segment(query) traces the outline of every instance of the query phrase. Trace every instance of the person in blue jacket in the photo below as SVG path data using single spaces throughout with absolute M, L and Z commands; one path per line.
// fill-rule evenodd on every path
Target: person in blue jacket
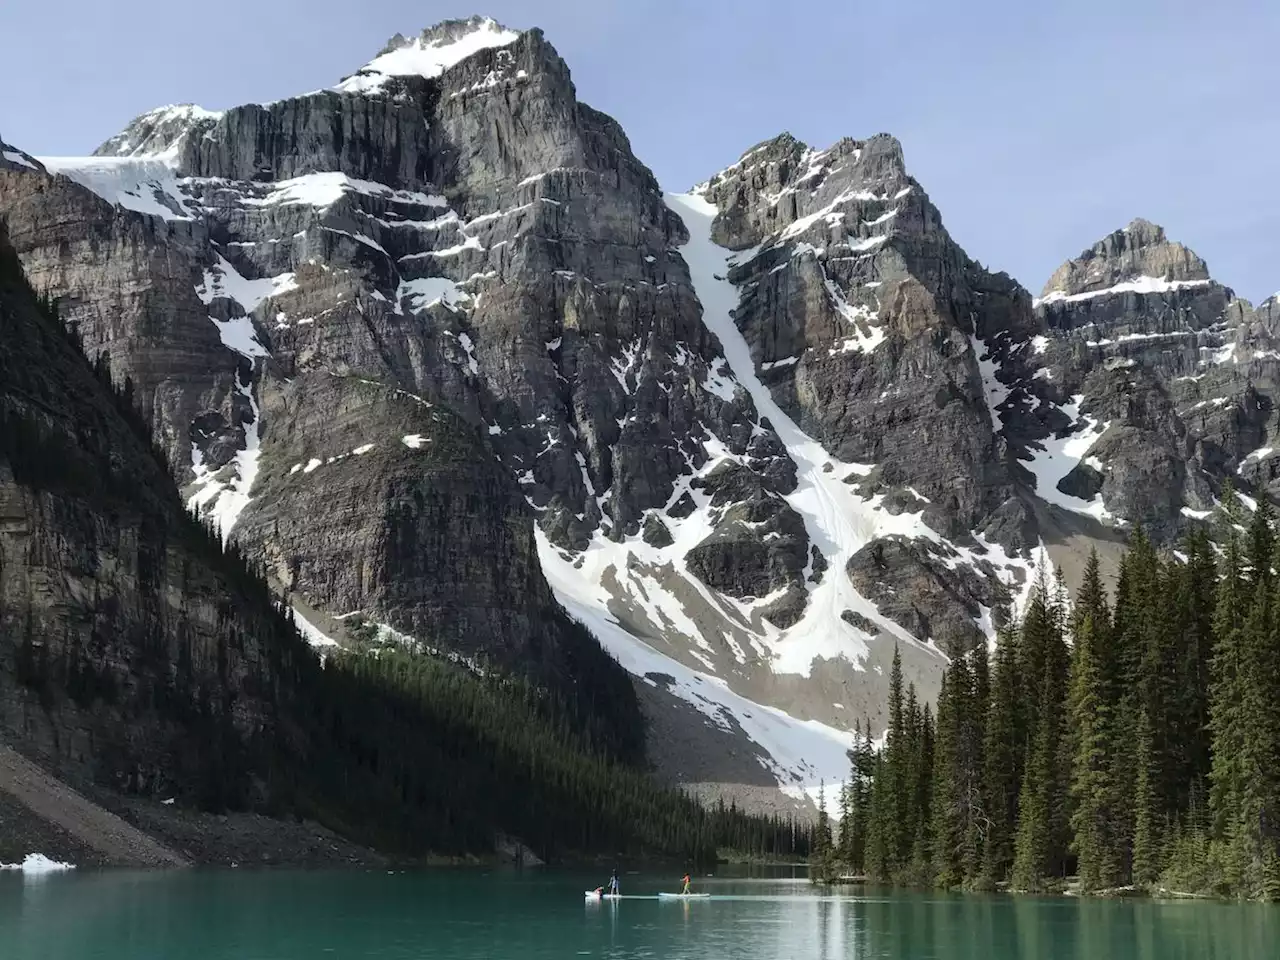
M 615 896 L 620 895 L 620 887 L 616 867 L 611 876 L 608 887 L 608 893 Z

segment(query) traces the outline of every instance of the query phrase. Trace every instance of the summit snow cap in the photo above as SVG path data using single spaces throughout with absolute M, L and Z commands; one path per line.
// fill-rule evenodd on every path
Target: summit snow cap
M 416 38 L 408 39 L 397 33 L 377 57 L 354 74 L 343 79 L 334 89 L 346 93 L 373 93 L 379 91 L 389 77 L 414 76 L 433 78 L 470 56 L 482 50 L 510 45 L 520 37 L 520 32 L 505 27 L 491 18 L 475 16 L 464 20 L 447 20 L 425 30 Z

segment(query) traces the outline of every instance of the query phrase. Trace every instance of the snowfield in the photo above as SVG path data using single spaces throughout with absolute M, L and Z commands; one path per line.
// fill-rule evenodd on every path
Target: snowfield
M 738 726 L 770 757 L 769 765 L 779 784 L 795 791 L 843 781 L 848 775 L 847 749 L 853 744 L 852 734 L 815 721 L 801 721 L 780 710 L 755 703 L 731 691 L 721 679 L 694 670 L 659 652 L 629 633 L 607 612 L 607 596 L 584 576 L 552 546 L 540 529 L 535 529 L 539 556 L 545 575 L 556 596 L 571 616 L 587 627 L 609 653 L 630 673 L 665 689 L 696 707 L 711 723 L 726 731 Z M 651 673 L 664 676 L 661 682 L 650 677 Z
M 515 42 L 520 36 L 518 32 L 506 29 L 490 18 L 479 20 L 474 30 L 451 40 L 441 39 L 424 42 L 421 38 L 416 38 L 397 48 L 380 55 L 358 71 L 335 86 L 335 90 L 345 93 L 369 94 L 379 92 L 389 77 L 406 76 L 437 77 L 449 68 L 481 50 L 507 46 Z
M 198 207 L 181 191 L 175 170 L 177 162 L 176 151 L 142 158 L 99 157 L 37 157 L 51 175 L 61 174 L 85 187 L 112 205 L 167 220 L 190 220 L 200 217 Z

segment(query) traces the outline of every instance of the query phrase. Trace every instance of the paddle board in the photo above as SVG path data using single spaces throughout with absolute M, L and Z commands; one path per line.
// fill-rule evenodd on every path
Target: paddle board
M 657 896 L 661 899 L 709 899 L 711 895 L 706 893 L 691 893 L 687 894 L 679 893 L 664 893 L 660 892 Z
M 589 900 L 614 899 L 621 899 L 621 895 L 610 894 L 606 894 L 596 891 L 585 891 L 585 898 Z

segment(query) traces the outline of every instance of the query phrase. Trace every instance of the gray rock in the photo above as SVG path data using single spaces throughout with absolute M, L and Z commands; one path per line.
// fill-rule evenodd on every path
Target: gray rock
M 651 513 L 646 516 L 642 529 L 642 537 L 649 545 L 660 548 L 670 546 L 673 542 L 670 530 L 657 514 Z
M 1115 231 L 1073 260 L 1069 261 L 1057 270 L 1045 286 L 1042 297 L 1058 292 L 1071 295 L 1107 289 L 1119 283 L 1141 277 L 1159 278 L 1170 281 L 1206 281 L 1210 279 L 1206 263 L 1181 244 L 1168 241 L 1163 228 L 1143 219 L 1136 219 L 1123 229 Z

